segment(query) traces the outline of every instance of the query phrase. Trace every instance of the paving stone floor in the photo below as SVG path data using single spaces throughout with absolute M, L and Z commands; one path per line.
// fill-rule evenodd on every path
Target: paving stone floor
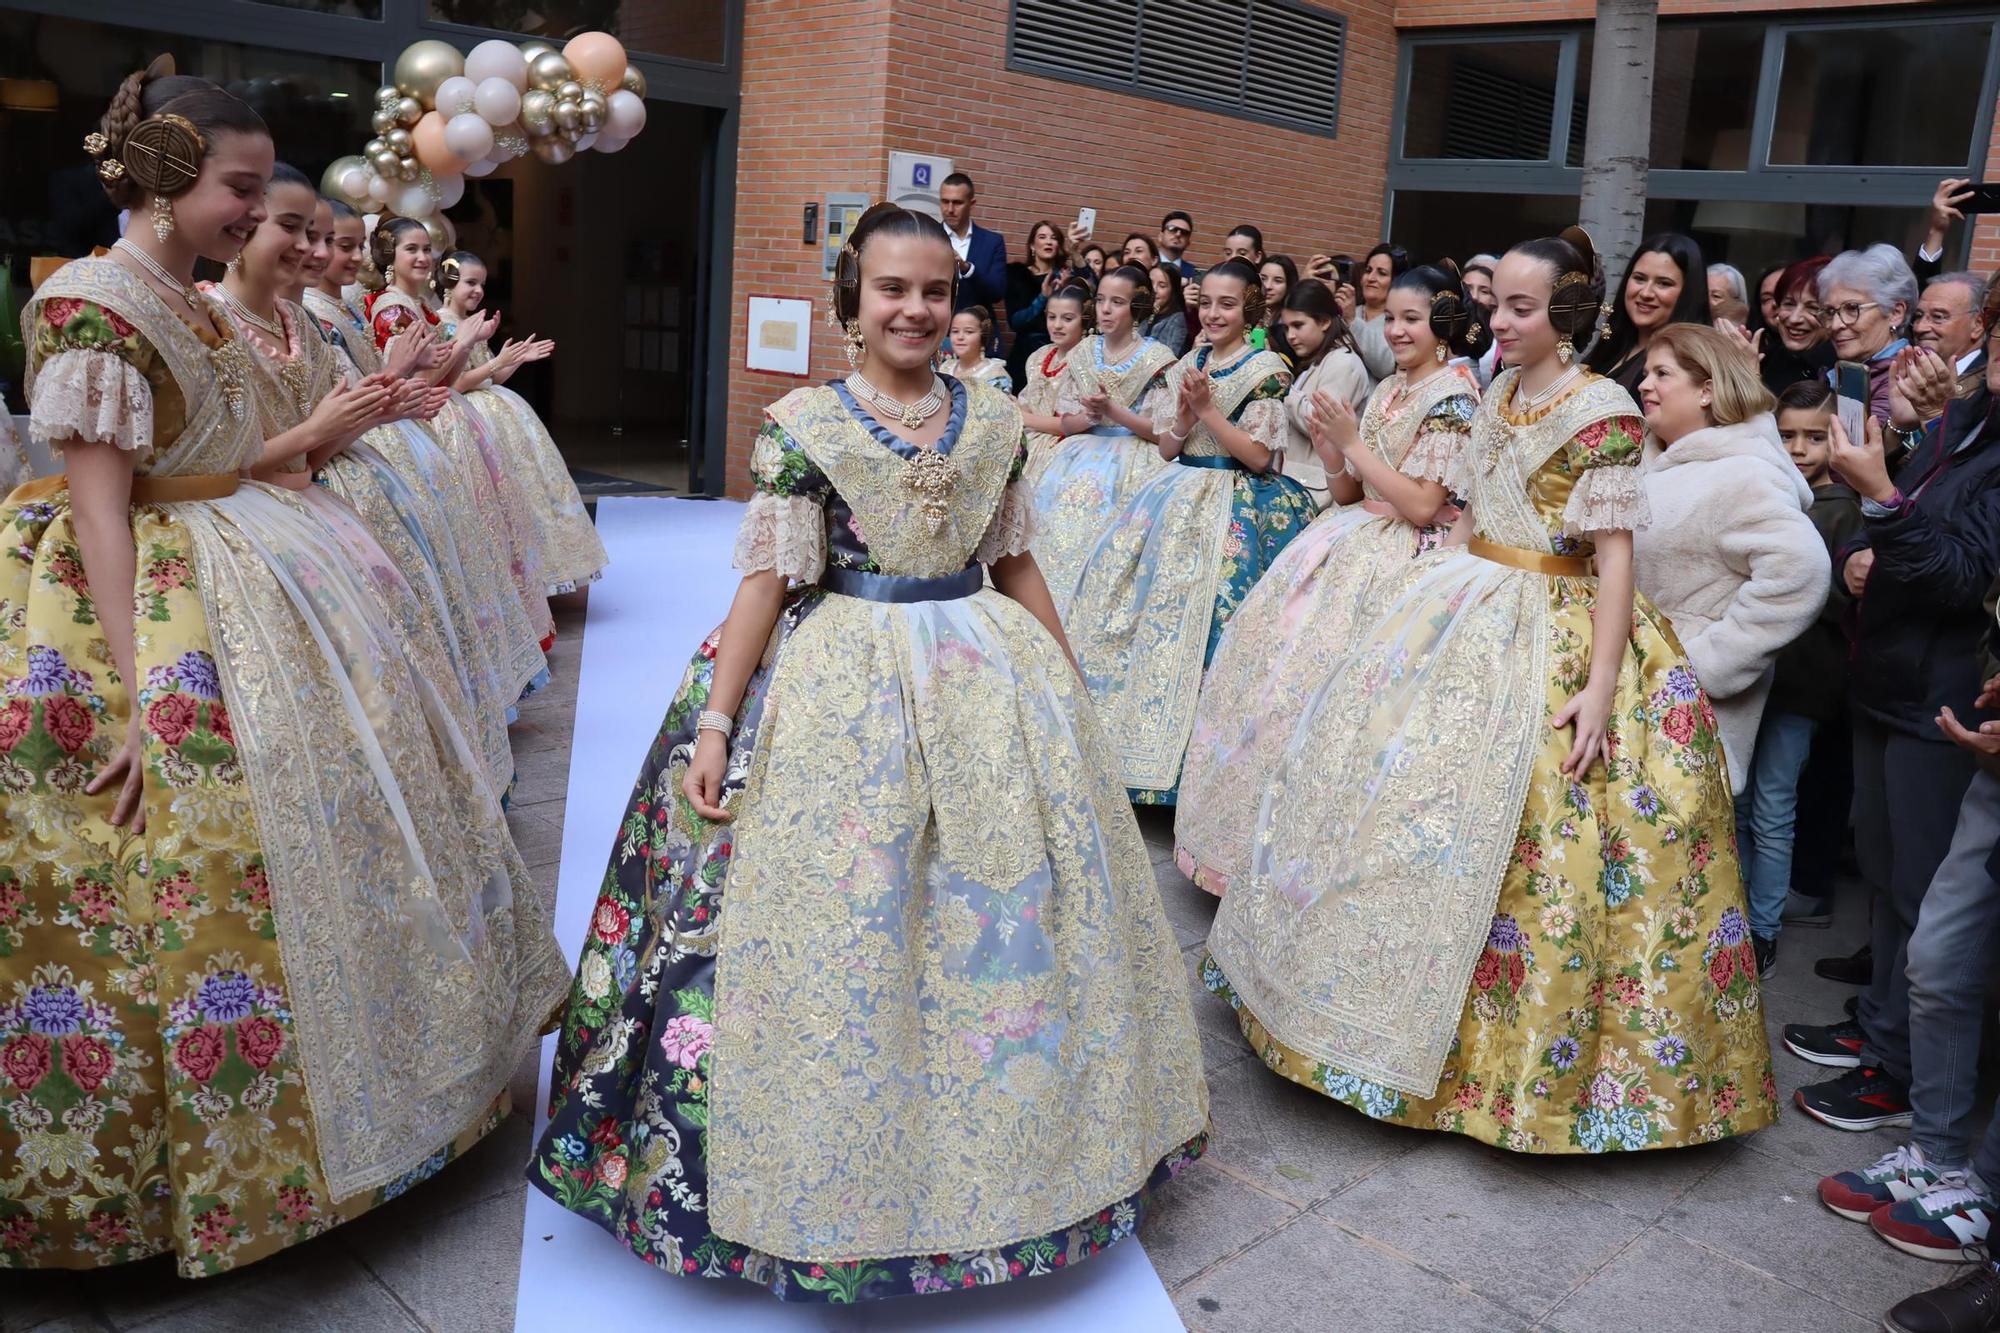
M 1337 1329 L 1683 1333 L 1865 1333 L 1901 1295 L 1945 1280 L 1951 1269 L 1904 1256 L 1818 1205 L 1812 1188 L 1822 1173 L 1868 1162 L 1897 1142 L 1894 1132 L 1839 1134 L 1793 1113 L 1746 1141 L 1635 1157 L 1533 1159 L 1510 1156 L 1458 1138 L 1385 1127 L 1266 1073 L 1250 1056 L 1224 1004 L 1194 987 L 1212 1099 L 1213 1141 L 1208 1157 L 1164 1192 L 1143 1236 L 1148 1253 L 1195 1333 L 1316 1333 Z M 465 1158 L 413 1193 L 325 1237 L 239 1273 L 196 1283 L 177 1280 L 166 1260 L 86 1274 L 0 1275 L 0 1333 L 391 1331 L 502 1333 L 511 1330 L 524 1204 L 529 1119 L 523 1110 Z M 510 820 L 526 860 L 552 893 L 560 849 L 584 596 L 560 599 L 552 686 L 528 702 L 514 731 L 519 777 Z M 1813 977 L 1811 960 L 1858 944 L 1865 911 L 1849 884 L 1835 929 L 1791 931 L 1765 997 L 1774 1043 L 1779 1022 L 1835 1018 L 1848 991 Z M 1162 892 L 1192 976 L 1214 904 L 1173 868 L 1170 818 L 1141 812 Z M 1777 1072 L 1784 1096 L 1820 1072 L 1778 1049 Z M 536 1074 L 529 1062 L 515 1076 L 516 1106 L 531 1104 Z

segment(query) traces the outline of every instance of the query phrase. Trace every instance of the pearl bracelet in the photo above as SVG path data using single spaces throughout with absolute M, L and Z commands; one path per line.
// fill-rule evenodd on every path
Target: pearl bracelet
M 704 731 L 718 731 L 726 742 L 733 736 L 733 720 L 730 715 L 711 710 L 704 710 L 698 715 L 697 726 L 697 737 Z

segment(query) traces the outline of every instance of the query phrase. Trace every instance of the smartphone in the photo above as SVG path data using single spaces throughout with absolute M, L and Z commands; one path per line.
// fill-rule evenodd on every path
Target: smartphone
M 1837 366 L 1836 385 L 1838 396 L 1857 402 L 1866 407 L 1870 401 L 1869 375 L 1865 364 L 1848 361 L 1840 361 Z
M 1961 212 L 1967 215 L 1979 214 L 2000 213 L 2000 183 L 1974 183 L 1969 186 L 1971 197 L 1963 203 L 1958 205 Z
M 1094 208 L 1085 207 L 1079 209 L 1075 226 L 1087 238 L 1093 234 L 1097 214 Z

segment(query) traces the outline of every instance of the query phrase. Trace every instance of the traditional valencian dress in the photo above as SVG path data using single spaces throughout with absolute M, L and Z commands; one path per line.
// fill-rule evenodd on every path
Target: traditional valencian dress
M 912 447 L 876 421 L 841 384 L 796 391 L 771 408 L 750 464 L 757 491 L 737 541 L 739 568 L 776 571 L 796 584 L 738 711 L 724 794 L 735 821 L 715 826 L 694 816 L 680 789 L 713 679 L 716 635 L 695 655 L 636 785 L 585 944 L 555 1060 L 552 1117 L 528 1173 L 538 1188 L 672 1273 L 754 1281 L 786 1300 L 843 1302 L 996 1283 L 1060 1270 L 1134 1233 L 1153 1189 L 1202 1151 L 1207 1114 L 1198 1040 L 1145 850 L 1085 693 L 1056 641 L 1021 605 L 983 585 L 981 564 L 1026 550 L 1030 528 L 1019 410 L 1001 393 L 951 380 L 951 421 L 935 452 Z M 958 479 L 941 500 L 910 484 L 946 455 Z
M 465 673 L 471 678 L 476 697 L 499 699 L 511 722 L 514 702 L 547 681 L 547 663 L 540 644 L 542 633 L 516 589 L 510 572 L 511 550 L 483 521 L 477 497 L 488 484 L 483 467 L 470 483 L 426 423 L 404 420 L 369 431 L 362 440 L 404 479 L 444 522 L 442 527 L 426 522 L 432 563 L 451 612 Z M 359 376 L 382 370 L 381 356 L 367 320 L 325 293 L 309 288 L 304 294 L 304 307 L 334 334 Z M 330 467 L 322 476 L 328 487 L 361 509 L 367 498 L 349 484 L 349 471 Z
M 1156 446 L 1108 419 L 1086 433 L 1060 440 L 1036 460 L 1032 454 L 1028 476 L 1035 494 L 1035 555 L 1058 609 L 1064 617 L 1086 559 L 1141 483 L 1166 466 Z M 1058 386 L 1057 413 L 1084 415 L 1083 397 L 1101 390 L 1118 404 L 1151 421 L 1157 412 L 1175 359 L 1164 345 L 1145 337 L 1117 364 L 1106 360 L 1103 336 L 1092 334 L 1072 349 Z
M 1010 394 L 1014 388 L 1011 375 L 1002 359 L 987 356 L 971 371 L 961 370 L 957 356 L 948 356 L 939 364 L 938 373 L 943 376 L 959 378 L 987 385 Z
M 561 453 L 538 413 L 514 390 L 489 380 L 466 397 L 491 430 L 498 454 L 520 478 L 530 520 L 536 525 L 548 596 L 572 592 L 598 579 L 609 558 Z M 476 368 L 493 359 L 490 346 L 482 342 L 471 349 L 467 365 Z M 447 335 L 456 334 L 455 322 L 443 325 Z
M 1646 510 L 1638 473 L 1643 429 L 1631 398 L 1613 382 L 1590 376 L 1537 412 L 1511 409 L 1518 370 L 1497 377 L 1474 420 L 1467 470 L 1473 546 L 1423 557 L 1424 572 L 1320 687 L 1269 786 L 1246 875 L 1231 883 L 1212 928 L 1203 981 L 1235 1006 L 1243 1031 L 1271 1069 L 1381 1120 L 1465 1134 L 1517 1152 L 1580 1153 L 1681 1146 L 1756 1130 L 1776 1118 L 1775 1092 L 1732 829 L 1730 792 L 1714 716 L 1666 621 L 1639 595 L 1608 723 L 1613 761 L 1574 779 L 1559 772 L 1574 736 L 1549 721 L 1588 681 L 1596 587 L 1588 533 L 1643 525 Z
M 1110 522 L 1084 563 L 1065 611 L 1065 629 L 1106 728 L 1119 741 L 1122 778 L 1136 803 L 1173 805 L 1196 713 L 1203 673 L 1232 614 L 1283 548 L 1316 518 L 1318 508 L 1304 488 L 1273 471 L 1256 474 L 1235 459 L 1202 423 L 1197 422 L 1176 460 L 1143 483 Z M 1175 363 L 1153 400 L 1153 425 L 1163 432 L 1174 426 L 1181 379 L 1206 370 L 1217 410 L 1277 458 L 1285 443 L 1284 396 L 1290 376 L 1281 359 L 1268 351 L 1247 350 L 1228 366 L 1211 366 L 1211 349 L 1202 346 Z
M 321 511 L 321 517 L 349 548 L 352 568 L 373 586 L 383 607 L 406 633 L 413 665 L 442 692 L 461 731 L 477 752 L 492 792 L 503 795 L 511 789 L 514 772 L 504 701 L 475 689 L 473 678 L 462 669 L 463 657 L 441 581 L 437 577 L 428 525 L 442 522 L 392 468 L 361 438 L 324 465 L 320 478 L 340 477 L 340 486 L 308 487 L 296 494 Z M 282 300 L 276 303 L 277 322 L 286 337 L 283 348 L 224 301 L 222 306 L 258 371 L 250 381 L 266 439 L 299 425 L 345 377 L 339 351 L 320 334 L 318 322 L 298 306 Z M 306 461 L 300 457 L 294 467 L 302 474 Z
M 172 1250 L 185 1277 L 237 1268 L 361 1214 L 433 1174 L 505 1116 L 508 1079 L 563 992 L 562 955 L 480 770 L 343 544 L 296 494 L 238 478 L 262 449 L 251 358 L 221 309 L 204 296 L 192 327 L 118 262 L 81 259 L 45 281 L 27 311 L 29 395 L 38 439 L 110 442 L 133 456 L 137 681 L 120 680 L 99 627 L 61 477 L 20 486 L 0 507 L 0 790 L 0 1260 L 0 1267 L 98 1267 Z M 143 719 L 146 829 L 110 825 L 118 787 L 87 797 L 82 789 L 117 752 L 135 709 Z
M 1074 344 L 1067 355 L 1057 346 L 1048 345 L 1034 353 L 1024 365 L 1025 382 L 1016 397 L 1022 411 L 1054 416 L 1059 412 L 1060 384 L 1068 363 L 1067 357 L 1078 349 Z M 1027 435 L 1029 453 L 1026 474 L 1031 478 L 1038 474 L 1060 437 L 1053 434 L 1030 430 Z
M 1430 527 L 1414 528 L 1372 487 L 1360 503 L 1326 511 L 1282 553 L 1232 616 L 1207 675 L 1183 772 L 1176 821 L 1176 862 L 1198 885 L 1218 895 L 1249 866 L 1250 838 L 1267 785 L 1316 690 L 1340 666 L 1358 635 L 1371 626 L 1407 585 L 1415 557 L 1440 545 L 1457 511 L 1447 506 Z M 1360 444 L 1403 475 L 1457 489 L 1477 398 L 1469 379 L 1443 368 L 1408 389 L 1401 373 L 1375 388 L 1360 422 Z
M 480 518 L 496 545 L 509 554 L 508 570 L 527 617 L 539 632 L 543 649 L 553 642 L 554 633 L 537 527 L 530 516 L 522 480 L 509 471 L 486 419 L 456 390 L 432 423 L 437 436 L 460 470 L 464 485 L 472 492 Z M 398 332 L 420 321 L 435 326 L 439 317 L 419 301 L 392 286 L 369 296 L 369 326 L 378 354 Z

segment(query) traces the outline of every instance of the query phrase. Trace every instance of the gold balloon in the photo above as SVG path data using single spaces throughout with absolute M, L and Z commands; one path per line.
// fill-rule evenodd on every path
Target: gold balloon
M 385 146 L 366 155 L 370 163 L 375 169 L 378 175 L 388 178 L 398 174 L 401 160 L 395 152 Z
M 398 175 L 406 182 L 419 180 L 423 169 L 421 163 L 415 157 L 405 157 L 399 163 Z
M 621 86 L 642 98 L 647 96 L 647 83 L 644 75 L 636 66 L 628 64 L 621 82 Z
M 423 224 L 431 239 L 434 252 L 441 255 L 446 251 L 450 244 L 450 238 L 445 228 L 441 215 L 434 214 L 424 219 Z
M 602 130 L 608 115 L 608 109 L 601 101 L 596 103 L 586 100 L 580 106 L 582 127 L 586 132 L 595 133 Z
M 550 164 L 559 165 L 568 161 L 575 155 L 574 145 L 568 140 L 559 136 L 549 136 L 535 140 L 532 151 L 539 159 Z
M 383 143 L 400 157 L 407 157 L 412 154 L 414 145 L 410 130 L 398 127 L 387 132 L 383 137 Z
M 553 109 L 553 119 L 558 129 L 565 133 L 574 133 L 580 129 L 583 122 L 581 106 L 576 101 L 558 101 Z
M 400 100 L 402 94 L 392 85 L 384 85 L 379 87 L 375 96 L 375 106 L 379 109 L 393 109 Z
M 521 102 L 520 121 L 522 127 L 531 137 L 538 138 L 548 135 L 554 129 L 553 111 L 556 104 L 554 96 L 548 92 L 537 89 L 524 94 Z
M 393 129 L 399 124 L 396 109 L 393 106 L 376 110 L 371 117 L 371 126 L 377 135 L 384 134 Z
M 405 126 L 414 125 L 421 117 L 425 109 L 422 103 L 415 97 L 405 96 L 398 99 L 397 112 L 398 122 Z
M 412 42 L 395 61 L 393 80 L 403 95 L 417 99 L 425 109 L 433 107 L 437 88 L 445 79 L 464 74 L 464 58 L 458 49 L 449 43 L 433 39 Z
M 362 152 L 362 156 L 373 156 L 386 148 L 386 141 L 378 136 L 369 140 L 364 146 Z
M 556 46 L 546 41 L 537 39 L 523 42 L 519 44 L 519 49 L 525 61 L 531 66 L 537 57 L 544 53 L 559 50 Z
M 529 82 L 532 87 L 539 90 L 554 93 L 565 83 L 572 81 L 573 74 L 567 60 L 558 52 L 551 50 L 536 57 L 529 65 Z
M 572 79 L 564 82 L 560 85 L 554 91 L 559 101 L 579 101 L 583 98 L 585 91 L 583 84 Z

